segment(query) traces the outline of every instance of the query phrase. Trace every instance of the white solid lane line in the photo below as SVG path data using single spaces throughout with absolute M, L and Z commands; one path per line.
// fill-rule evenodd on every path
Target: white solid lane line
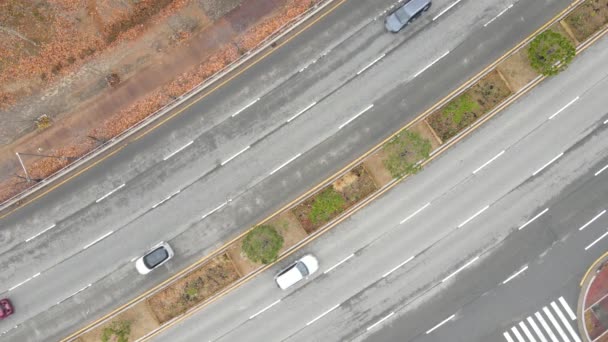
M 400 222 L 400 224 L 402 224 L 404 223 L 429 206 L 430 206 L 431 203 L 429 202 L 422 207 L 417 210 L 413 213 L 411 214 Z
M 270 172 L 270 175 L 272 175 L 290 163 L 296 159 L 301 156 L 301 153 L 298 154 L 290 159 L 288 161 L 281 165 L 277 168 Z
M 260 98 L 257 98 L 248 104 L 244 107 L 239 110 L 233 114 L 232 115 L 231 117 L 234 117 L 238 115 L 251 106 L 260 100 Z
M 306 326 L 308 326 L 314 323 L 314 322 L 318 320 L 332 311 L 339 307 L 340 304 L 338 304 L 336 305 L 318 316 L 312 320 L 307 323 L 306 322 Z
M 42 273 L 39 272 L 25 280 L 18 284 L 13 286 L 14 287 L 9 288 L 8 291 L 11 291 L 20 286 L 37 277 Z
M 539 312 L 536 312 L 535 315 L 543 327 L 543 328 L 550 338 L 551 338 L 552 342 L 559 342 L 553 332 L 550 328 L 547 323 Z
M 533 317 L 528 316 L 527 319 L 528 322 L 532 327 L 536 334 L 540 339 L 541 342 L 548 342 L 540 330 L 538 326 L 532 318 Z
M 442 283 L 448 280 L 466 268 L 472 264 L 479 259 L 479 255 L 471 260 L 454 272 L 442 280 Z
M 485 163 L 479 167 L 475 170 L 474 169 L 473 174 L 475 174 L 488 165 L 492 162 L 496 160 L 498 158 L 503 154 L 505 153 L 505 150 L 502 150 L 502 151 Z
M 596 244 L 598 242 L 608 235 L 608 232 L 606 232 L 597 239 L 590 244 L 586 247 L 585 246 L 585 251 L 586 251 Z
M 381 319 L 377 322 L 371 325 L 366 328 L 366 331 L 368 331 L 372 329 L 383 322 L 389 318 L 394 315 L 394 312 L 391 312 L 391 313 Z
M 548 207 L 528 221 L 518 228 L 518 230 L 521 230 L 534 221 L 544 214 L 550 209 Z
M 601 212 L 589 221 L 579 228 L 579 231 L 581 231 L 591 224 L 605 213 L 606 213 L 606 210 L 604 210 Z
M 597 176 L 605 170 L 608 169 L 608 164 L 594 174 L 594 176 Z
M 451 320 L 455 317 L 455 314 L 452 315 L 441 322 L 432 328 L 426 331 L 426 334 L 429 334 L 443 325 Z
M 568 304 L 563 297 L 564 296 L 560 296 L 558 300 L 562 305 L 569 316 L 571 320 L 576 320 L 576 316 Z
M 112 234 L 113 234 L 114 231 L 109 231 L 109 232 L 100 237 L 92 242 L 88 244 L 83 247 L 83 250 L 85 250 L 95 244 Z
M 249 319 L 253 319 L 254 318 L 260 314 L 264 312 L 272 307 L 277 304 L 282 300 L 280 299 L 277 300 L 259 311 L 251 316 L 250 315 Z
M 545 314 L 549 319 L 552 324 L 560 335 L 563 341 L 568 342 L 570 342 L 570 340 L 563 330 L 561 326 L 558 323 L 553 315 L 547 307 L 543 307 L 543 310 Z
M 34 235 L 29 238 L 26 239 L 25 242 L 28 242 L 35 238 L 52 229 L 57 226 L 54 224 L 52 225 L 38 233 Z
M 250 148 L 250 145 L 249 145 L 229 158 L 223 162 L 222 161 L 221 166 L 223 166 L 238 156 L 246 151 Z
M 530 342 L 536 342 L 536 340 L 533 336 L 530 331 L 524 323 L 520 321 L 519 324 L 520 327 Z
M 177 150 L 167 156 L 163 158 L 163 161 L 165 161 L 167 160 L 176 154 L 180 152 L 189 146 L 194 142 L 192 141 L 188 142 L 188 143 L 181 147 Z
M 317 102 L 314 102 L 299 112 L 297 113 L 286 121 L 288 123 L 290 122 L 317 104 Z
M 409 262 L 414 259 L 414 256 L 411 256 L 411 257 L 401 263 L 383 275 L 382 274 L 382 278 L 384 278 L 391 274 L 393 272 Z
M 486 206 L 470 217 L 466 220 L 461 223 L 457 228 L 461 228 L 462 227 L 479 215 L 489 208 L 489 205 L 486 205 Z
M 338 129 L 340 130 L 341 129 L 366 112 L 374 106 L 374 104 L 370 104 L 370 105 L 361 111 L 357 114 L 341 125 L 340 125 Z
M 608 120 L 607 120 L 603 122 L 605 123 L 603 124 L 608 124 Z
M 442 15 L 453 7 L 461 1 L 462 0 L 457 0 L 442 11 L 431 20 L 434 21 L 440 17 Z
M 354 254 L 352 254 L 350 255 L 339 262 L 325 271 L 324 274 L 326 274 L 328 273 L 348 260 L 353 257 L 354 257 Z
M 415 74 L 414 75 L 412 78 L 415 78 L 421 74 L 432 66 L 440 60 L 450 53 L 449 49 L 448 51 L 447 51 L 439 57 L 437 58 L 429 64 Z
M 576 333 L 569 322 L 564 315 L 555 302 L 551 302 L 551 306 L 557 314 L 559 318 L 563 325 L 564 325 L 575 342 L 582 342 L 578 335 Z
M 369 68 L 375 64 L 383 58 L 384 58 L 386 54 L 383 54 L 377 58 L 373 61 L 360 70 L 358 71 L 356 75 L 359 75 Z
M 486 27 L 491 23 L 501 16 L 507 11 L 511 8 L 512 8 L 513 4 L 510 4 L 510 5 L 494 17 L 485 24 L 482 26 Z
M 528 269 L 528 266 L 526 265 L 521 269 L 510 276 L 502 282 L 503 285 L 510 281 Z
M 124 182 L 123 184 L 112 190 L 106 194 L 95 201 L 95 203 L 99 203 L 100 202 L 111 195 L 125 186 Z
M 570 101 L 570 102 L 560 109 L 555 113 L 548 118 L 550 120 L 552 119 L 564 110 L 575 102 L 579 99 L 578 95 L 577 97 Z
M 539 169 L 532 174 L 532 176 L 534 176 L 540 172 L 554 162 L 562 156 L 563 156 L 564 153 L 562 152 L 547 163 L 544 165 Z

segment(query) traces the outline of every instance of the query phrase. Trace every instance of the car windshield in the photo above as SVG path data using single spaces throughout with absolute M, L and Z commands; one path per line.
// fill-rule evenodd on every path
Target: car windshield
M 153 251 L 146 255 L 143 259 L 145 266 L 151 269 L 157 266 L 161 263 L 168 258 L 168 253 L 165 248 L 161 246 Z
M 403 7 L 401 8 L 395 12 L 395 15 L 401 23 L 405 23 L 409 20 L 409 16 L 406 11 Z
M 306 266 L 302 262 L 298 262 L 296 265 L 296 266 L 300 272 L 304 277 L 309 275 L 309 272 Z

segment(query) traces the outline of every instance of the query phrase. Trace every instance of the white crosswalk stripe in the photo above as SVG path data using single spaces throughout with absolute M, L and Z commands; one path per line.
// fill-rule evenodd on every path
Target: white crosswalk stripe
M 550 342 L 582 342 L 576 331 L 576 324 L 572 325 L 571 321 L 575 321 L 577 317 L 569 305 L 563 297 L 559 297 L 557 301 L 553 301 L 547 306 L 543 306 L 542 309 L 513 326 L 507 331 L 503 332 L 503 336 L 507 342 Z M 564 327 L 568 332 L 564 332 Z M 558 300 L 561 306 L 557 304 Z M 549 324 L 545 318 L 551 323 Z

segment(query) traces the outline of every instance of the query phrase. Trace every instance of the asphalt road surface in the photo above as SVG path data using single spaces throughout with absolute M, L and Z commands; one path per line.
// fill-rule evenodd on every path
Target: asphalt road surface
M 222 88 L 188 108 L 176 118 L 130 144 L 97 166 L 1 221 L 0 295 L 11 297 L 17 308 L 15 315 L 1 324 L 2 339 L 25 341 L 50 340 L 60 338 L 156 284 L 216 248 L 224 241 L 244 230 L 354 159 L 480 70 L 568 5 L 569 1 L 518 2 L 497 19 L 486 25 L 511 3 L 496 0 L 462 1 L 452 8 L 449 1 L 435 1 L 432 9 L 404 32 L 396 35 L 384 33 L 381 18 L 392 1 L 349 0 L 318 23 Z M 160 240 L 169 241 L 176 251 L 176 257 L 163 268 L 146 277 L 138 276 L 131 261 Z M 366 108 L 371 109 L 353 119 Z
M 567 71 L 545 82 L 426 167 L 422 172 L 399 185 L 294 255 L 292 259 L 307 253 L 317 255 L 322 268 L 305 282 L 287 291 L 280 291 L 273 282 L 273 275 L 291 260 L 287 260 L 157 336 L 158 341 L 440 341 L 505 341 L 504 331 L 512 331 L 511 337 L 518 341 L 511 327 L 517 324 L 519 333 L 527 337 L 518 324 L 546 306 L 568 340 L 575 340 L 566 327 L 577 329 L 566 308 L 575 309 L 578 282 L 592 261 L 606 250 L 608 215 L 591 220 L 608 207 L 608 118 L 605 90 L 608 85 L 608 39 L 603 39 L 580 56 Z M 556 328 L 553 333 L 561 340 L 562 336 Z M 552 324 L 548 315 L 544 320 Z

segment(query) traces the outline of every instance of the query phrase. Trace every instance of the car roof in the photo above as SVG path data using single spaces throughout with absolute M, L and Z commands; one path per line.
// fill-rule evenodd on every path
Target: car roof
M 428 0 L 412 0 L 408 2 L 402 7 L 406 12 L 411 17 L 420 11 L 427 5 L 432 2 Z
M 280 288 L 285 289 L 291 286 L 304 278 L 297 266 L 297 261 L 287 269 L 282 272 L 276 277 L 276 281 Z
M 159 246 L 149 253 L 144 256 L 143 259 L 145 266 L 151 269 L 157 266 L 164 261 L 169 258 L 169 253 L 165 247 L 163 246 Z

